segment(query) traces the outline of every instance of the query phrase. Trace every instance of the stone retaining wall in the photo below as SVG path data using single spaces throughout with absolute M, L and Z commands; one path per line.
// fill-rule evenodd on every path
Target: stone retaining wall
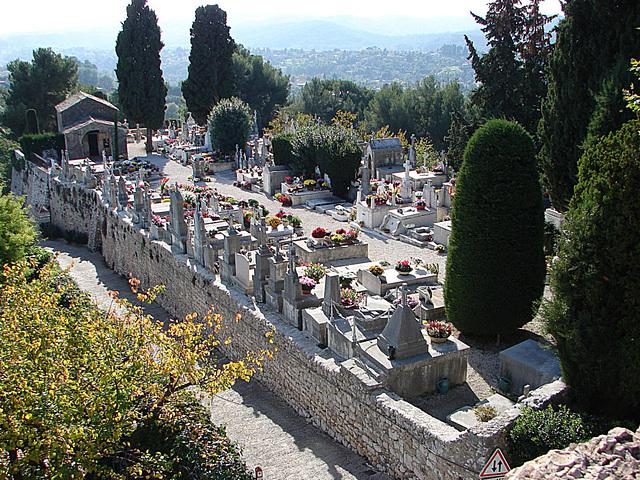
M 73 185 L 63 185 L 55 181 L 50 188 L 51 221 L 64 229 L 72 229 L 86 233 L 94 247 L 101 246 L 104 259 L 111 268 L 124 275 L 132 274 L 146 287 L 157 284 L 167 285 L 157 302 L 178 319 L 195 311 L 200 317 L 213 305 L 216 312 L 223 316 L 226 328 L 223 335 L 231 337 L 232 345 L 223 347 L 224 353 L 232 358 L 239 358 L 237 352 L 256 351 L 277 346 L 278 350 L 258 377 L 268 388 L 288 402 L 296 411 L 336 440 L 368 459 L 377 468 L 402 479 L 475 479 L 496 447 L 505 448 L 503 430 L 519 413 L 518 408 L 511 409 L 490 422 L 465 432 L 460 432 L 413 406 L 371 379 L 358 359 L 343 360 L 326 349 L 319 349 L 312 338 L 283 321 L 278 315 L 265 309 L 263 313 L 253 304 L 253 299 L 226 285 L 185 255 L 174 255 L 167 244 L 150 238 L 126 219 L 102 205 L 99 193 Z M 537 389 L 526 402 L 530 405 L 543 404 L 564 390 L 564 384 L 557 382 Z M 270 345 L 265 334 L 275 327 L 274 344 Z

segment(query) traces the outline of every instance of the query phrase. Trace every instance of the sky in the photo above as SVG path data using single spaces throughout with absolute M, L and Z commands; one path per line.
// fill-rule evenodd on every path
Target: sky
M 318 17 L 353 16 L 369 18 L 396 15 L 417 18 L 457 17 L 468 17 L 470 11 L 483 16 L 486 12 L 486 0 L 408 0 L 397 4 L 388 0 L 324 0 L 320 1 L 306 0 L 219 0 L 218 5 L 229 14 L 227 24 L 231 26 L 247 20 L 257 20 L 261 18 L 294 15 Z M 55 32 L 75 29 L 79 26 L 86 27 L 111 27 L 117 31 L 126 16 L 126 10 L 129 0 L 58 0 L 8 0 L 2 7 L 2 27 L 0 34 L 36 32 Z M 161 28 L 163 21 L 180 20 L 193 20 L 195 9 L 204 3 L 200 0 L 148 0 L 148 4 L 157 14 Z M 555 14 L 561 11 L 559 0 L 542 0 L 542 13 Z

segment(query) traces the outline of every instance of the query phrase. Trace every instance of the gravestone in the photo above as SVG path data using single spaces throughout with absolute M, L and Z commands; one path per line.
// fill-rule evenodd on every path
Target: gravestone
M 221 277 L 229 282 L 236 274 L 235 254 L 240 251 L 240 241 L 241 235 L 237 232 L 233 226 L 233 220 L 229 217 L 229 229 L 225 232 L 223 232 L 224 240 L 224 252 L 220 262 L 220 269 Z
M 325 275 L 325 288 L 322 309 L 327 317 L 331 317 L 337 313 L 337 308 L 341 305 L 339 273 L 331 272 Z
M 426 353 L 428 353 L 428 344 L 422 333 L 422 328 L 415 316 L 414 312 L 407 304 L 407 289 L 405 283 L 400 288 L 402 296 L 401 304 L 397 306 L 396 310 L 391 317 L 383 331 L 377 339 L 378 348 L 384 353 L 388 353 L 390 357 L 394 357 L 398 360 Z
M 176 188 L 171 190 L 169 194 L 170 198 L 170 215 L 169 219 L 172 242 L 181 253 L 186 253 L 187 249 L 188 228 L 184 218 L 184 200 L 180 190 Z
M 266 300 L 264 288 L 266 284 L 266 277 L 269 273 L 269 260 L 272 256 L 272 253 L 267 243 L 266 226 L 266 221 L 264 217 L 260 219 L 259 233 L 258 238 L 259 246 L 256 255 L 254 275 L 253 285 L 254 287 L 254 297 L 258 303 L 265 303 Z

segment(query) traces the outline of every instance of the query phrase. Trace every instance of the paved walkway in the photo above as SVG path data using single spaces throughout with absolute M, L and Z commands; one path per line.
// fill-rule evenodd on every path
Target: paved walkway
M 427 263 L 437 263 L 440 267 L 440 280 L 445 278 L 446 256 L 429 249 L 412 245 L 399 241 L 380 233 L 363 231 L 360 238 L 369 245 L 369 258 L 373 261 L 380 261 L 385 260 L 393 265 L 396 261 L 414 258 L 418 258 Z M 234 170 L 209 175 L 210 182 L 198 182 L 197 185 L 206 185 L 225 195 L 232 196 L 237 199 L 257 199 L 274 215 L 282 207 L 279 202 L 265 194 L 245 190 L 232 186 L 236 178 Z M 348 228 L 347 222 L 337 222 L 329 215 L 309 210 L 302 206 L 285 207 L 286 211 L 293 213 L 301 219 L 305 235 L 310 237 L 312 230 L 319 226 L 332 231 L 341 228 Z M 194 185 L 189 178 L 192 174 L 192 168 L 158 155 L 150 155 L 145 158 L 157 165 L 169 179 L 170 184 L 179 184 Z M 129 144 L 129 158 L 134 156 L 145 157 L 144 149 L 134 144 Z
M 372 469 L 364 459 L 335 442 L 328 436 L 309 424 L 290 407 L 255 380 L 248 383 L 240 382 L 232 389 L 221 393 L 212 398 L 209 406 L 214 423 L 226 425 L 229 437 L 242 446 L 246 463 L 252 470 L 257 466 L 262 467 L 264 479 L 279 480 L 389 480 L 389 477 Z M 57 252 L 57 259 L 63 267 L 70 266 L 70 274 L 82 288 L 90 292 L 96 302 L 106 305 L 110 304 L 109 290 L 119 291 L 123 297 L 132 299 L 127 280 L 108 269 L 99 253 L 91 253 L 86 248 L 68 244 L 63 241 L 45 241 L 43 245 Z M 154 303 L 147 311 L 158 320 L 164 321 L 169 319 L 168 313 Z

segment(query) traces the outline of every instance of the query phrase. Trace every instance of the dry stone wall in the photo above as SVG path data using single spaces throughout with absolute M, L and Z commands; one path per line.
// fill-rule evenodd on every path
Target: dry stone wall
M 158 284 L 167 286 L 157 301 L 177 319 L 194 312 L 201 316 L 213 305 L 215 312 L 223 315 L 225 328 L 223 335 L 231 337 L 231 345 L 223 349 L 230 358 L 238 358 L 238 352 L 257 351 L 278 346 L 274 358 L 268 361 L 258 378 L 270 389 L 289 403 L 297 412 L 338 441 L 365 457 L 377 468 L 401 479 L 475 479 L 496 447 L 504 447 L 503 429 L 520 413 L 516 407 L 478 428 L 460 432 L 414 407 L 373 380 L 358 358 L 345 361 L 326 349 L 319 349 L 314 340 L 285 322 L 276 314 L 266 310 L 262 312 L 253 302 L 252 298 L 222 284 L 219 279 L 206 271 L 196 262 L 185 255 L 174 255 L 167 244 L 153 240 L 126 219 L 104 206 L 98 193 L 91 191 L 79 192 L 80 187 L 55 183 L 50 187 L 52 222 L 63 228 L 84 231 L 95 245 L 101 245 L 103 257 L 108 265 L 118 273 L 135 276 L 146 287 Z M 528 401 L 542 403 L 564 390 L 564 384 L 557 382 L 536 391 Z M 274 344 L 269 344 L 265 334 L 273 329 Z

